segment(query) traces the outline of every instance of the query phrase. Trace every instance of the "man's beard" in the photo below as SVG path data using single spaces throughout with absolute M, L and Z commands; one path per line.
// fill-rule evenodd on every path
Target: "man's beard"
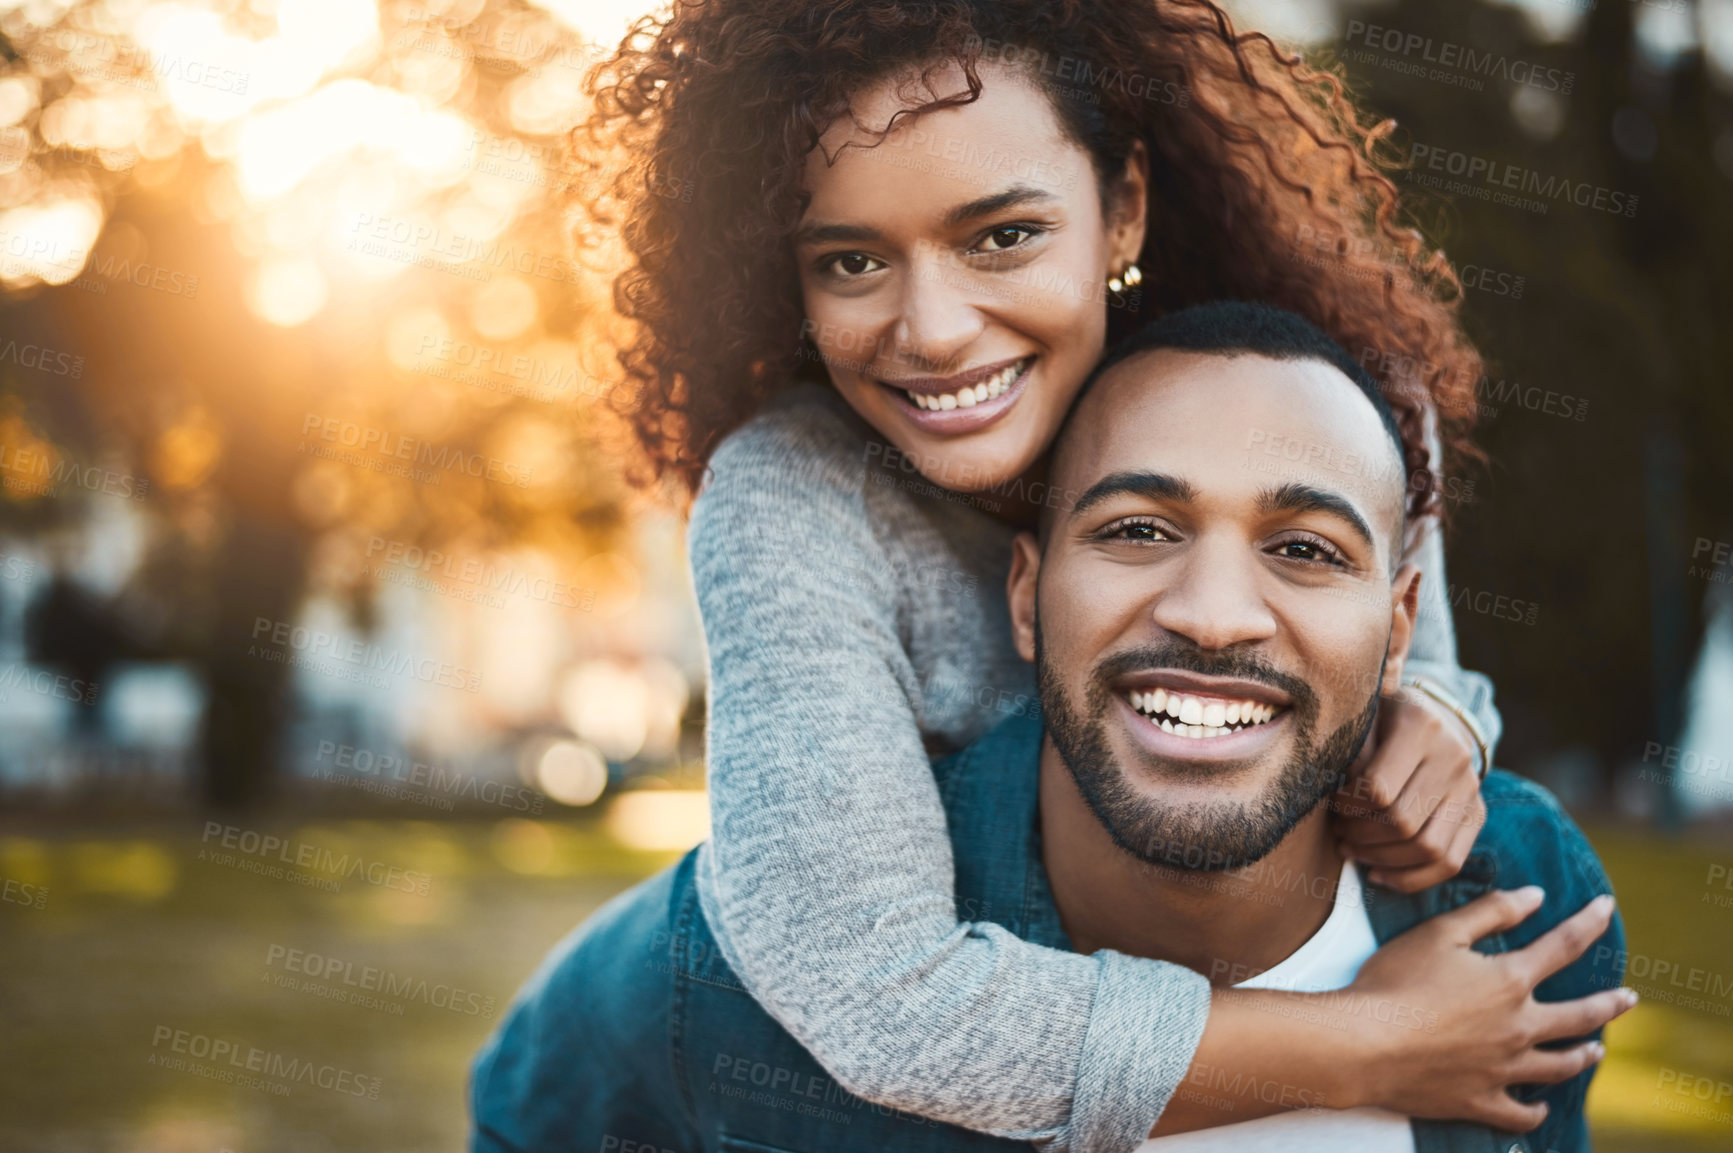
M 1319 705 L 1311 686 L 1244 654 L 1207 654 L 1196 646 L 1180 642 L 1116 654 L 1093 671 L 1085 716 L 1079 716 L 1046 662 L 1038 623 L 1035 638 L 1039 694 L 1051 739 L 1092 811 L 1119 847 L 1147 863 L 1210 872 L 1239 869 L 1261 860 L 1342 781 L 1372 728 L 1379 698 L 1375 689 L 1363 710 L 1315 745 L 1311 742 Z M 1109 749 L 1106 718 L 1116 695 L 1110 686 L 1115 678 L 1131 672 L 1159 668 L 1259 681 L 1280 688 L 1289 695 L 1295 754 L 1257 800 L 1246 804 L 1231 802 L 1171 806 L 1134 788 Z M 1212 774 L 1219 771 L 1167 760 L 1162 767 L 1166 776 Z

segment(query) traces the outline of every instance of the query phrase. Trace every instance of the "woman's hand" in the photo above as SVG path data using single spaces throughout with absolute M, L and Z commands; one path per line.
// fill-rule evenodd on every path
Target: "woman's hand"
M 1374 1015 L 1392 1023 L 1370 1023 L 1356 1029 L 1371 1055 L 1362 1101 L 1414 1117 L 1473 1120 L 1510 1132 L 1529 1132 L 1547 1117 L 1544 1103 L 1520 1103 L 1505 1091 L 1512 1084 L 1561 1082 L 1589 1068 L 1605 1054 L 1600 1042 L 1588 1041 L 1563 1049 L 1539 1049 L 1536 1045 L 1590 1034 L 1637 1003 L 1635 991 L 1615 988 L 1567 1002 L 1536 1002 L 1532 992 L 1541 981 L 1575 961 L 1607 928 L 1613 913 L 1613 897 L 1602 896 L 1522 949 L 1492 956 L 1472 951 L 1474 941 L 1518 924 L 1539 908 L 1544 894 L 1533 887 L 1495 892 L 1432 919 L 1389 941 L 1363 965 L 1347 992 L 1407 1011 Z M 1421 1020 L 1423 1030 L 1405 1037 L 1396 1023 Z
M 1347 989 L 1324 993 L 1298 993 L 1272 989 L 1216 988 L 1202 1038 L 1185 1077 L 1150 1133 L 1154 1138 L 1298 1109 L 1376 1106 L 1414 1117 L 1471 1121 L 1511 1132 L 1529 1131 L 1546 1119 L 1545 1104 L 1519 1102 L 1505 1091 L 1514 1084 L 1562 1082 L 1592 1065 L 1604 1054 L 1599 1042 L 1586 1042 L 1554 1051 L 1539 1044 L 1592 1033 L 1636 1003 L 1635 992 L 1616 988 L 1568 1002 L 1536 1003 L 1532 992 L 1541 981 L 1576 960 L 1608 928 L 1613 908 L 1611 897 L 1599 898 L 1522 949 L 1494 956 L 1471 948 L 1482 937 L 1516 926 L 1539 908 L 1544 895 L 1536 887 L 1487 895 L 1427 921 L 1385 943 L 1363 966 Z
M 1402 695 L 1382 700 L 1372 752 L 1352 773 L 1333 799 L 1333 832 L 1341 839 L 1345 852 L 1367 868 L 1366 880 L 1407 894 L 1440 883 L 1459 872 L 1486 817 L 1479 791 L 1479 747 L 1462 722 L 1424 694 L 1405 689 Z

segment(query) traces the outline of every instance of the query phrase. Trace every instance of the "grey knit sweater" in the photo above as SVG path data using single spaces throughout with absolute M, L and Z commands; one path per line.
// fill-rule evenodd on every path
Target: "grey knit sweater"
M 713 831 L 696 864 L 702 907 L 727 961 L 758 1000 L 843 1086 L 874 1103 L 1059 1150 L 1129 1150 L 1141 1141 L 1184 1076 L 1204 1028 L 1210 990 L 1204 977 L 1183 967 L 1104 950 L 1090 957 L 1030 945 L 954 903 L 952 851 L 928 756 L 961 747 L 1012 711 L 1034 708 L 1033 670 L 1014 653 L 1004 592 L 1013 532 L 978 507 L 991 499 L 940 490 L 914 473 L 885 465 L 885 443 L 827 388 L 794 391 L 721 444 L 690 521 L 689 551 L 710 659 L 708 765 Z M 1457 668 L 1436 534 L 1431 532 L 1423 585 L 1440 594 L 1413 645 L 1422 669 L 1449 686 L 1496 731 L 1487 680 Z

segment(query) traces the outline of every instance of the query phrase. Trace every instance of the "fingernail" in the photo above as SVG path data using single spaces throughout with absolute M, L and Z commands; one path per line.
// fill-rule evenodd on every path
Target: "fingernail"
M 1535 885 L 1527 885 L 1516 890 L 1515 895 L 1524 899 L 1531 899 L 1544 900 L 1545 892 L 1541 886 Z
M 1594 903 L 1599 909 L 1610 909 L 1615 903 L 1615 897 L 1611 894 L 1602 894 L 1595 898 Z
M 1590 1053 L 1592 1060 L 1599 1062 L 1605 1057 L 1606 1051 L 1604 1044 L 1597 1041 L 1590 1044 Z
M 1623 999 L 1628 1007 L 1633 1006 L 1639 1001 L 1639 994 L 1635 989 L 1628 987 L 1623 987 L 1620 991 L 1623 995 Z

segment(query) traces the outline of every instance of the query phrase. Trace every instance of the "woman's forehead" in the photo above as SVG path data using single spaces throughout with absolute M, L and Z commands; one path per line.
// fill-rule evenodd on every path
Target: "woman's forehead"
M 893 71 L 850 95 L 847 110 L 825 127 L 817 150 L 821 164 L 826 157 L 838 159 L 883 141 L 883 147 L 909 149 L 918 147 L 923 153 L 943 155 L 946 147 L 954 151 L 968 138 L 990 135 L 1020 142 L 1024 150 L 1051 150 L 1073 144 L 1066 136 L 1048 96 L 1023 68 L 986 61 L 977 67 L 982 89 L 976 100 L 954 106 L 918 111 L 936 101 L 968 95 L 966 74 L 956 62 L 947 60 Z
M 849 200 L 851 209 L 898 215 L 905 211 L 933 209 L 939 201 L 964 203 L 994 194 L 1014 184 L 1039 187 L 1058 196 L 1093 187 L 1093 169 L 1088 153 L 1066 135 L 1045 93 L 1016 69 L 1001 65 L 982 66 L 982 94 L 972 102 L 903 116 L 886 132 L 896 113 L 966 90 L 960 69 L 951 66 L 956 81 L 935 73 L 929 90 L 916 75 L 890 76 L 852 98 L 850 112 L 832 121 L 807 159 L 802 185 L 810 196 L 809 215 L 831 215 L 834 201 Z

